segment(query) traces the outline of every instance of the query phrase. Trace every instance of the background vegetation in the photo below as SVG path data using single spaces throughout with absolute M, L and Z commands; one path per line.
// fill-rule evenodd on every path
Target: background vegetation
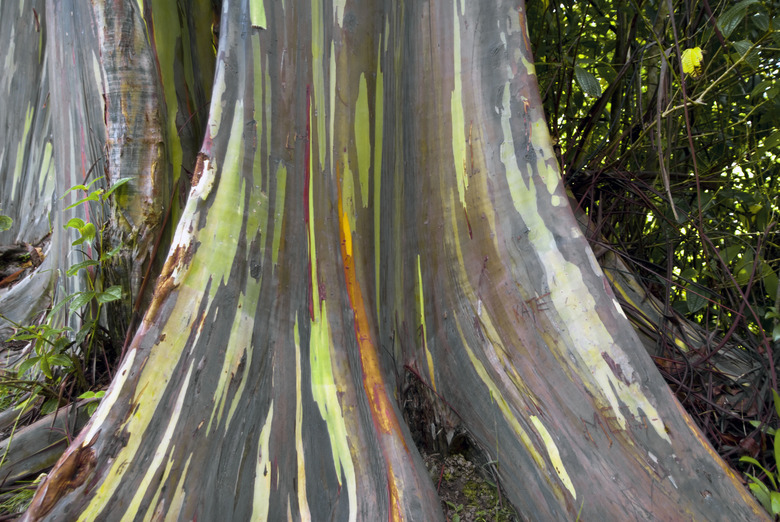
M 780 166 L 777 155 L 780 142 L 780 31 L 779 1 L 616 1 L 529 2 L 529 29 L 550 130 L 557 143 L 563 174 L 577 205 L 587 213 L 593 225 L 592 242 L 596 253 L 613 250 L 642 277 L 648 289 L 663 302 L 671 322 L 673 309 L 705 329 L 708 343 L 689 343 L 685 350 L 660 335 L 657 364 L 677 395 L 705 431 L 718 451 L 733 463 L 741 455 L 756 457 L 772 470 L 775 466 L 765 424 L 777 425 L 771 390 L 777 388 L 780 247 L 777 230 Z M 715 386 L 705 363 L 727 344 L 737 344 L 756 364 L 757 371 L 732 387 Z M 686 50 L 701 50 L 701 63 L 685 63 Z

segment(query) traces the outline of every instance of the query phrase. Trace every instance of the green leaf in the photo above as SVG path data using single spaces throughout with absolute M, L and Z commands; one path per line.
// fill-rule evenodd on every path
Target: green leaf
M 94 192 L 70 205 L 64 209 L 62 210 L 68 210 L 88 201 L 99 201 L 100 195 L 96 192 Z
M 81 345 L 91 332 L 93 327 L 97 320 L 93 318 L 85 321 L 77 333 L 74 341 L 76 345 Z
M 85 305 L 95 298 L 96 292 L 92 291 L 86 292 L 79 292 L 70 304 L 69 309 L 72 311 L 76 311 L 80 309 Z
M 774 151 L 780 144 L 780 130 L 777 130 L 770 135 L 762 140 L 759 145 L 759 152 Z
M 63 367 L 64 368 L 70 368 L 73 366 L 73 362 L 71 358 L 64 354 L 55 354 L 48 357 L 50 365 Z
M 111 250 L 111 251 L 103 253 L 100 257 L 100 261 L 105 261 L 111 258 L 118 253 L 122 246 L 122 243 L 121 243 Z
M 747 12 L 747 8 L 752 4 L 757 2 L 757 0 L 743 0 L 718 17 L 718 25 L 724 37 L 728 38 L 734 30 L 744 18 Z
M 747 54 L 754 44 L 748 40 L 741 40 L 733 43 L 734 48 L 736 49 L 740 56 L 740 57 L 745 56 L 745 60 L 750 66 L 754 68 L 758 68 L 759 64 L 759 55 L 754 51 Z
M 24 334 L 18 334 L 13 336 L 8 339 L 10 340 L 23 341 L 27 340 L 36 339 L 38 338 L 38 334 L 30 334 L 26 333 Z
M 770 491 L 769 496 L 770 494 L 770 499 L 771 507 L 770 514 L 775 515 L 780 514 L 780 492 L 774 491 Z
M 132 178 L 122 178 L 116 181 L 111 187 L 103 196 L 104 201 L 108 199 L 115 190 L 124 185 L 132 180 Z
M 13 223 L 13 219 L 8 216 L 4 215 L 0 215 L 0 232 L 5 231 L 10 229 Z
M 69 228 L 73 228 L 80 229 L 84 227 L 85 223 L 82 219 L 78 218 L 72 218 L 62 227 L 65 229 Z
M 721 255 L 726 263 L 730 262 L 738 255 L 742 248 L 741 245 L 735 245 L 731 245 L 727 247 L 721 251 Z
M 757 13 L 750 18 L 759 30 L 764 32 L 769 29 L 769 21 L 770 23 L 769 17 L 766 13 L 760 12 L 762 13 Z
M 693 289 L 686 289 L 686 302 L 689 313 L 695 313 L 699 311 L 706 306 L 708 301 L 707 298 L 700 294 L 704 293 L 701 288 L 697 288 Z
M 31 368 L 36 364 L 37 364 L 40 357 L 33 356 L 26 359 L 20 364 L 16 375 L 20 378 Z
M 761 482 L 750 474 L 746 474 L 753 480 L 748 486 L 756 498 L 768 512 L 771 510 L 771 502 L 770 498 L 769 489 Z
M 749 423 L 751 425 L 755 428 L 760 430 L 763 433 L 773 436 L 778 431 L 773 428 L 769 427 L 765 425 L 759 421 L 755 420 L 750 420 Z
M 586 95 L 598 98 L 602 93 L 601 87 L 597 78 L 593 74 L 576 65 L 574 69 L 576 80 L 582 90 Z
M 66 274 L 69 276 L 73 276 L 77 274 L 80 269 L 86 268 L 90 266 L 95 266 L 99 264 L 98 261 L 92 260 L 87 260 L 73 265 L 67 270 Z
M 81 237 L 72 243 L 73 246 L 77 246 L 86 242 L 91 244 L 96 236 L 96 226 L 92 223 L 86 223 L 83 227 L 79 228 L 79 230 Z
M 50 366 L 48 360 L 46 356 L 42 356 L 39 360 L 40 364 L 40 368 L 42 372 L 47 378 L 52 379 L 53 379 L 53 377 Z
M 121 299 L 122 295 L 122 289 L 119 285 L 115 285 L 102 292 L 97 294 L 97 299 L 99 303 L 106 303 L 114 301 Z
M 88 187 L 84 185 L 75 185 L 71 187 L 59 198 L 61 199 L 63 198 L 69 193 L 76 190 L 83 190 L 86 192 L 88 189 Z
M 765 468 L 755 459 L 747 456 L 740 457 L 740 462 L 746 462 L 755 466 L 762 470 L 772 482 L 776 489 L 777 489 L 774 478 L 774 474 L 769 471 Z M 747 472 L 746 475 L 751 476 Z
M 81 184 L 70 187 L 60 198 L 61 199 L 65 197 L 70 192 L 78 190 L 82 190 L 86 192 L 97 182 L 102 178 L 98 178 L 100 177 L 94 179 L 86 185 Z
M 45 401 L 41 408 L 41 414 L 44 415 L 51 413 L 57 409 L 59 405 L 59 400 L 55 398 Z
M 71 300 L 76 297 L 79 293 L 75 293 L 69 295 L 65 297 L 53 307 L 47 316 L 47 321 L 50 319 Z
M 773 342 L 777 342 L 780 338 L 780 323 L 774 325 L 773 330 Z
M 773 396 L 775 409 L 778 418 L 780 418 L 780 396 L 776 390 L 772 389 Z M 776 455 L 776 463 L 780 463 L 780 461 L 777 457 L 777 453 Z M 777 448 L 777 438 L 775 438 L 775 448 Z

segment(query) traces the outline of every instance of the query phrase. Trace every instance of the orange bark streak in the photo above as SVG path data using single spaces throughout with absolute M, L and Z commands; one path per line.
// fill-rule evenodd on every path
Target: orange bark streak
M 355 335 L 358 343 L 362 370 L 363 385 L 367 395 L 374 425 L 379 432 L 380 439 L 389 436 L 389 440 L 404 441 L 397 416 L 388 395 L 383 381 L 375 345 L 372 340 L 365 305 L 360 286 L 357 280 L 352 249 L 352 233 L 348 216 L 343 210 L 341 188 L 341 172 L 337 163 L 338 193 L 338 211 L 340 230 L 340 246 L 344 267 L 345 279 L 349 298 L 354 314 Z M 389 520 L 401 521 L 401 503 L 397 481 L 391 462 L 383 446 L 387 465 L 388 491 L 390 499 L 390 509 Z M 404 450 L 408 450 L 404 443 Z

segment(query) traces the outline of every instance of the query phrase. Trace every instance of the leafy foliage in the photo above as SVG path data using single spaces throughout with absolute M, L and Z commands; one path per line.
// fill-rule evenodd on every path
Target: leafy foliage
M 614 248 L 644 276 L 646 285 L 668 308 L 699 324 L 710 340 L 704 346 L 691 345 L 685 354 L 662 338 L 661 371 L 723 456 L 733 460 L 741 455 L 762 461 L 766 475 L 776 467 L 760 426 L 778 423 L 769 390 L 777 388 L 776 367 L 780 350 L 780 294 L 779 290 L 780 246 L 777 235 L 780 126 L 780 19 L 771 15 L 780 11 L 780 2 L 754 0 L 694 3 L 666 0 L 620 2 L 596 1 L 570 3 L 529 2 L 529 27 L 543 99 L 553 139 L 558 143 L 563 176 L 574 197 L 593 222 L 600 248 Z M 726 344 L 736 346 L 760 364 L 762 374 L 733 389 L 712 389 L 705 362 Z
M 78 236 L 72 243 L 73 248 L 96 247 L 97 256 L 92 257 L 85 251 L 86 260 L 73 264 L 66 272 L 67 277 L 78 277 L 81 271 L 85 271 L 88 289 L 63 296 L 56 305 L 49 310 L 39 324 L 23 325 L 14 323 L 18 332 L 7 341 L 28 343 L 26 354 L 17 364 L 14 378 L 6 374 L 0 381 L 5 396 L 25 398 L 21 402 L 13 401 L 22 414 L 34 407 L 40 406 L 40 414 L 44 415 L 52 412 L 73 398 L 99 399 L 103 392 L 90 390 L 95 384 L 95 378 L 88 379 L 87 367 L 97 365 L 96 345 L 106 343 L 100 324 L 102 308 L 105 304 L 122 298 L 122 288 L 116 285 L 106 288 L 101 288 L 106 264 L 119 251 L 120 245 L 106 252 L 103 237 L 106 220 L 99 230 L 94 223 L 73 217 L 64 225 L 65 229 L 71 228 L 78 232 Z M 87 185 L 79 185 L 67 191 L 80 190 L 87 192 L 85 196 L 65 210 L 88 201 L 105 203 L 115 190 L 129 181 L 129 179 L 118 180 L 108 191 L 101 189 L 90 190 L 95 181 Z M 71 324 L 61 318 L 61 313 L 78 315 L 80 327 L 77 331 L 62 324 Z M 98 402 L 88 405 L 91 414 Z

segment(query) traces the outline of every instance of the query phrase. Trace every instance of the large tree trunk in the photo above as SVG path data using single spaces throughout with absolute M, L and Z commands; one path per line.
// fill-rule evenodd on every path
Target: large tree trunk
M 619 306 L 573 216 L 560 180 L 541 109 L 521 2 L 251 2 L 224 1 L 217 62 L 208 121 L 189 196 L 148 309 L 104 402 L 37 492 L 25 520 L 167 519 L 232 520 L 266 519 L 441 520 L 440 506 L 398 406 L 407 376 L 423 380 L 452 431 L 463 429 L 494 459 L 506 495 L 525 518 L 545 520 L 585 519 L 752 520 L 765 515 L 732 472 L 714 453 L 665 385 Z M 138 53 L 152 53 L 153 8 L 129 1 L 92 19 L 94 33 L 110 39 L 107 26 L 129 28 L 146 39 Z M 157 54 L 159 79 L 142 79 L 152 104 L 167 99 L 164 64 Z M 50 1 L 46 15 L 51 28 L 68 16 Z M 153 159 L 138 165 L 141 180 L 158 176 Z M 109 172 L 124 168 L 122 154 L 109 154 Z M 66 46 L 68 32 L 59 28 L 52 52 Z M 108 87 L 121 70 L 102 62 Z M 157 142 L 152 139 L 138 157 L 155 158 Z M 106 104 L 107 122 L 113 121 L 122 102 Z M 184 9 L 178 26 L 193 26 Z M 130 87 L 117 98 L 137 95 Z M 176 114 L 159 106 L 155 114 Z

